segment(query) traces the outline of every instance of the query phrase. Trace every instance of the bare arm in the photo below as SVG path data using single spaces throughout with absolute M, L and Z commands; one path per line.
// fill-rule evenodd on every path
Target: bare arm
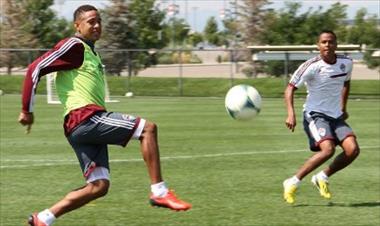
M 296 89 L 294 86 L 290 85 L 288 85 L 285 91 L 284 96 L 284 100 L 286 105 L 287 111 L 287 117 L 285 123 L 287 128 L 293 132 L 296 126 L 296 117 L 294 107 L 294 92 Z
M 342 104 L 341 108 L 342 106 L 343 118 L 346 119 L 349 117 L 349 116 L 347 112 L 347 103 L 350 90 L 350 81 L 346 81 L 344 84 L 342 91 Z

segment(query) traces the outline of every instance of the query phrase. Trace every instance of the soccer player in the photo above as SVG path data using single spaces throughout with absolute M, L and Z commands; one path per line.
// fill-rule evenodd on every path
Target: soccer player
M 97 9 L 90 5 L 82 5 L 74 11 L 74 24 L 76 31 L 75 36 L 62 40 L 52 49 L 30 64 L 24 82 L 22 100 L 22 109 L 18 121 L 29 130 L 34 121 L 33 108 L 35 92 L 41 76 L 51 72 L 57 71 L 56 88 L 60 99 L 64 107 L 64 128 L 65 134 L 76 154 L 85 178 L 86 184 L 82 187 L 70 192 L 62 199 L 49 208 L 37 213 L 32 214 L 28 221 L 29 225 L 36 226 L 50 226 L 55 219 L 70 211 L 77 209 L 89 202 L 105 195 L 108 191 L 110 185 L 108 152 L 107 145 L 112 144 L 126 146 L 130 139 L 136 139 L 140 141 L 142 154 L 146 164 L 151 182 L 151 190 L 150 201 L 151 205 L 165 207 L 174 210 L 187 210 L 191 208 L 191 204 L 178 199 L 173 192 L 169 190 L 161 175 L 159 152 L 157 137 L 157 125 L 141 118 L 121 113 L 107 112 L 105 106 L 105 85 L 103 67 L 99 54 L 94 49 L 95 42 L 100 38 L 102 30 L 101 25 L 101 18 Z
M 295 203 L 295 193 L 300 184 L 302 179 L 311 172 L 320 166 L 333 156 L 335 152 L 336 145 L 340 145 L 344 151 L 337 156 L 330 165 L 312 177 L 311 181 L 319 191 L 320 195 L 328 200 L 332 197 L 328 187 L 328 178 L 354 161 L 359 154 L 359 147 L 352 129 L 345 121 L 348 117 L 347 108 L 347 103 L 350 87 L 350 80 L 353 64 L 351 59 L 346 56 L 334 54 L 337 48 L 337 37 L 333 31 L 322 31 L 319 35 L 317 43 L 320 54 L 302 64 L 294 73 L 285 91 L 284 97 L 287 109 L 286 127 L 293 132 L 296 126 L 296 116 L 294 108 L 294 92 L 305 83 L 308 93 L 303 111 L 303 121 L 304 129 L 308 137 L 311 151 L 315 152 L 301 167 L 294 176 L 287 179 L 283 182 L 284 191 L 283 196 L 287 203 Z

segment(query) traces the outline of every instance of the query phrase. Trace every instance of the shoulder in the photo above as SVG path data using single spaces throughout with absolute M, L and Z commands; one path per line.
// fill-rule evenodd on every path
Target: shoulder
M 79 51 L 83 52 L 84 50 L 84 46 L 81 40 L 75 37 L 69 37 L 64 39 L 63 39 L 56 44 L 53 49 L 56 50 L 66 52 L 69 50 Z
M 346 55 L 340 54 L 338 56 L 337 54 L 337 59 L 338 61 L 342 61 L 346 63 L 347 64 L 353 64 L 353 59 L 350 57 Z
M 319 56 L 315 56 L 317 57 L 314 57 L 306 61 L 299 66 L 299 71 L 303 72 L 302 73 L 306 71 L 307 70 L 311 70 L 316 67 L 315 66 L 319 65 L 317 63 L 321 61 L 323 59 Z
M 340 54 L 338 54 L 336 55 L 337 59 L 341 59 L 346 60 L 353 61 L 352 58 L 346 55 Z

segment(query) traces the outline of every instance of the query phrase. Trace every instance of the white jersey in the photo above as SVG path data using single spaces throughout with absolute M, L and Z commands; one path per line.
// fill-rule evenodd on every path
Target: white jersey
M 337 55 L 336 64 L 329 64 L 322 60 L 320 56 L 315 57 L 303 63 L 294 73 L 289 83 L 291 85 L 298 88 L 305 84 L 308 92 L 307 98 L 303 108 L 306 113 L 313 111 L 322 113 L 334 118 L 337 118 L 342 115 L 342 91 L 344 83 L 350 80 L 353 66 L 352 59 L 343 55 Z

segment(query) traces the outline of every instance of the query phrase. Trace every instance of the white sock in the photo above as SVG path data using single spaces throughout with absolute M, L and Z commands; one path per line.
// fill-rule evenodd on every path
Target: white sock
M 300 185 L 301 181 L 302 180 L 299 180 L 294 174 L 294 176 L 288 179 L 288 183 L 290 183 L 298 187 Z
M 317 175 L 316 174 L 317 178 L 327 181 L 328 181 L 328 176 L 323 172 L 325 171 L 320 171 Z
M 164 181 L 154 184 L 151 185 L 151 192 L 152 192 L 154 196 L 164 197 L 168 192 L 168 189 L 165 182 Z
M 39 213 L 38 214 L 37 216 L 39 220 L 46 224 L 48 226 L 49 226 L 53 223 L 56 218 L 52 212 L 48 209 L 45 209 L 45 210 Z

